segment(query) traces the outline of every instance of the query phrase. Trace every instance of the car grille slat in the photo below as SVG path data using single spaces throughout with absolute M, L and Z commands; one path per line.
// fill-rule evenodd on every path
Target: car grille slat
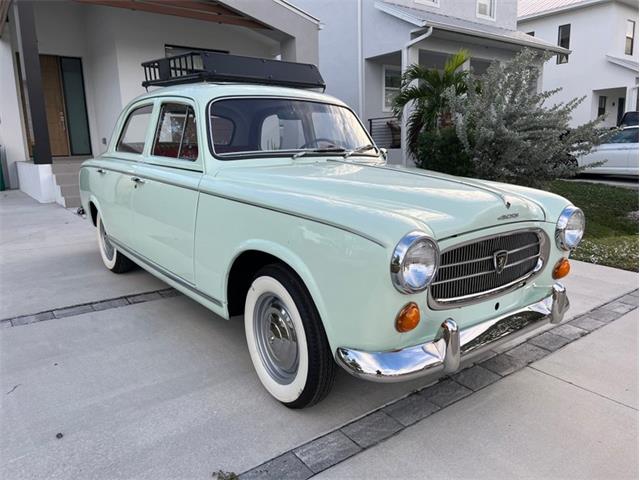
M 542 253 L 542 238 L 540 232 L 529 230 L 521 230 L 448 249 L 441 254 L 439 269 L 430 288 L 430 293 L 433 300 L 444 304 L 451 303 L 462 299 L 467 300 L 512 284 L 526 277 L 534 272 Z M 495 269 L 494 256 L 499 251 L 507 251 L 507 258 L 506 265 L 500 273 Z

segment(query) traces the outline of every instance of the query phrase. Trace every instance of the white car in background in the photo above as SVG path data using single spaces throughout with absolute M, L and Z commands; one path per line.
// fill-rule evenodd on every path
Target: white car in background
M 622 175 L 633 175 L 637 176 L 639 171 L 638 166 L 639 153 L 638 144 L 638 126 L 629 126 L 614 134 L 608 141 L 594 148 L 590 153 L 578 158 L 578 162 L 580 166 L 587 166 L 584 173 L 596 173 Z M 588 165 L 600 163 L 602 164 L 592 167 Z

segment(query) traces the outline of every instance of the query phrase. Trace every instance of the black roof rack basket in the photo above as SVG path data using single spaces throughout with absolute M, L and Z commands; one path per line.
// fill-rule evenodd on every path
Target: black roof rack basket
M 225 54 L 214 52 L 195 51 L 175 56 L 154 60 L 142 63 L 146 79 L 142 83 L 142 87 L 157 86 L 166 86 L 207 81 L 214 82 L 235 82 L 274 85 L 298 88 L 325 88 L 325 83 L 316 65 Z

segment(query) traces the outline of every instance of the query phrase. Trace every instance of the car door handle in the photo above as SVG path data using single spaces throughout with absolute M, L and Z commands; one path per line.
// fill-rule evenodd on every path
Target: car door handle
M 133 176 L 135 177 L 131 177 L 131 181 L 135 182 L 137 184 L 144 184 L 145 182 L 146 181 L 138 177 Z
M 97 168 L 97 172 L 101 174 L 105 174 L 107 173 L 106 170 L 105 170 L 101 168 L 99 168 L 98 170 Z

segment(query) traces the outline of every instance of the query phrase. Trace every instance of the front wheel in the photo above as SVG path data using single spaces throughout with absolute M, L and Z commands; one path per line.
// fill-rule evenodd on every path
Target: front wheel
M 247 344 L 254 367 L 263 385 L 270 394 L 286 406 L 292 408 L 302 408 L 313 405 L 325 397 L 331 389 L 335 375 L 335 365 L 321 320 L 312 299 L 300 279 L 286 267 L 279 265 L 270 265 L 258 271 L 246 296 L 244 318 Z
M 110 240 L 102 220 L 100 213 L 98 211 L 96 221 L 96 226 L 99 249 L 104 265 L 111 271 L 115 273 L 124 273 L 131 270 L 136 266 L 133 262 L 117 250 Z

